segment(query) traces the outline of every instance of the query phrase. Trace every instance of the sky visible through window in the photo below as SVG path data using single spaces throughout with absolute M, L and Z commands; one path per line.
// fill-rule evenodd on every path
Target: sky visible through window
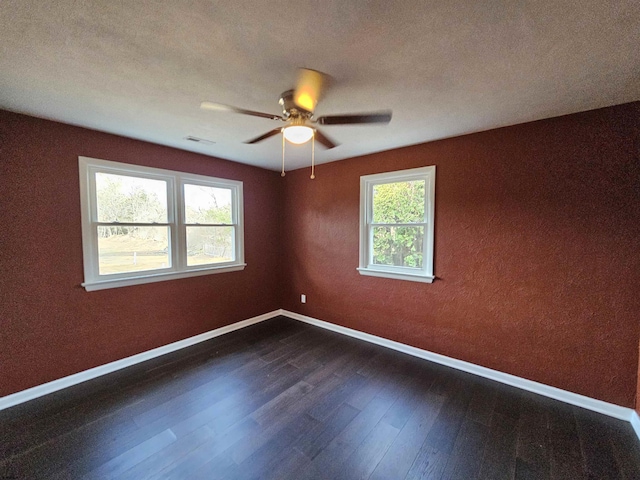
M 231 212 L 232 193 L 230 189 L 190 184 L 184 184 L 184 192 L 186 211 L 186 223 L 232 223 Z

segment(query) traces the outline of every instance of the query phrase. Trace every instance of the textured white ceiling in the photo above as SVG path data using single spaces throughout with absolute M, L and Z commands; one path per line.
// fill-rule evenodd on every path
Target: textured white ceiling
M 205 100 L 279 114 L 278 95 L 294 85 L 296 67 L 314 68 L 330 74 L 335 81 L 316 111 L 319 115 L 393 109 L 393 120 L 386 126 L 325 126 L 323 131 L 342 145 L 332 150 L 316 149 L 318 163 L 482 130 L 591 109 L 640 99 L 640 4 L 637 0 L 595 1 L 523 0 L 483 1 L 425 0 L 225 1 L 3 0 L 0 9 L 0 107 L 11 110 L 277 170 L 281 161 L 281 139 L 275 136 L 256 146 L 241 143 L 280 125 L 267 119 L 199 110 L 199 103 Z M 291 169 L 309 165 L 310 146 L 287 147 L 287 165 Z M 184 140 L 187 134 L 213 140 L 216 145 L 200 145 Z

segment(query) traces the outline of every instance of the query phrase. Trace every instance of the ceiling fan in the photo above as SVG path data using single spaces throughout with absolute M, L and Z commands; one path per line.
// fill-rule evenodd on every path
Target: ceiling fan
M 295 88 L 282 93 L 279 100 L 283 113 L 279 115 L 253 111 L 233 106 L 211 102 L 202 102 L 201 108 L 207 110 L 231 112 L 285 122 L 285 126 L 276 128 L 243 143 L 254 144 L 281 133 L 285 139 L 292 143 L 302 144 L 313 138 L 329 150 L 339 145 L 319 130 L 315 125 L 326 125 L 386 124 L 390 122 L 392 115 L 392 111 L 387 111 L 356 114 L 331 115 L 314 118 L 314 111 L 328 82 L 329 76 L 315 70 L 300 68 L 298 72 L 298 78 Z

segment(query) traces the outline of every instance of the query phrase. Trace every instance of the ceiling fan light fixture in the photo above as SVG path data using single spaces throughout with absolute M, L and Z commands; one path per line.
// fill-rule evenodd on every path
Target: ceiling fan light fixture
M 311 127 L 306 126 L 302 125 L 292 125 L 283 128 L 282 132 L 285 139 L 291 143 L 296 144 L 302 144 L 307 142 L 313 137 L 314 131 Z

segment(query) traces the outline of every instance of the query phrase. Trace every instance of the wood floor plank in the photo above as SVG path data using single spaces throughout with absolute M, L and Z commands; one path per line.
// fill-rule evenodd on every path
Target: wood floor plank
M 321 474 L 330 478 L 338 473 L 341 466 L 346 460 L 358 447 L 384 415 L 393 402 L 393 399 L 381 397 L 375 397 L 347 426 L 344 430 L 329 443 L 314 459 L 312 463 L 312 471 L 323 472 Z
M 392 405 L 383 418 L 382 421 L 399 429 L 402 429 L 407 421 L 425 398 L 430 398 L 429 391 L 434 380 L 433 376 L 426 374 L 422 374 L 415 372 L 406 372 L 399 376 L 398 381 L 392 385 L 394 390 L 398 393 L 396 400 Z
M 518 434 L 516 452 L 517 461 L 516 478 L 522 477 L 523 471 L 532 472 L 525 475 L 527 476 L 533 475 L 541 480 L 549 479 L 551 458 L 547 410 L 538 402 L 532 393 L 522 397 L 518 422 Z
M 358 369 L 356 373 L 365 377 L 370 378 L 378 374 L 388 360 L 388 355 L 384 355 L 388 352 L 378 351 L 362 366 Z
M 301 397 L 313 390 L 313 386 L 303 381 L 300 381 L 292 386 L 263 405 L 252 413 L 251 416 L 255 421 L 261 424 L 267 423 L 268 420 L 294 403 Z
M 612 431 L 610 435 L 611 442 L 616 460 L 620 470 L 621 478 L 627 480 L 636 479 L 640 479 L 640 465 L 638 461 L 640 457 L 640 445 L 631 425 L 622 422 L 618 425 L 612 426 Z
M 467 408 L 471 398 L 471 392 L 467 385 L 459 380 L 451 384 L 451 388 L 445 391 L 444 395 L 447 399 L 440 410 L 438 416 L 425 441 L 437 451 L 449 455 L 453 449 L 460 428 L 466 414 Z
M 321 398 L 309 409 L 308 414 L 314 418 L 322 422 L 326 420 L 352 393 L 359 390 L 366 381 L 365 377 L 356 374 L 349 378 L 345 379 L 336 386 L 336 387 Z
M 467 416 L 461 427 L 452 452 L 449 456 L 442 478 L 444 480 L 465 480 L 477 477 L 483 460 L 486 443 L 489 433 L 489 427 L 475 421 L 471 417 Z
M 579 480 L 587 478 L 584 469 L 573 406 L 554 400 L 546 400 L 546 404 L 549 426 L 550 468 L 550 476 L 551 480 L 568 479 L 575 479 Z
M 449 456 L 445 453 L 433 447 L 425 441 L 417 455 L 404 480 L 440 479 L 444 472 Z
M 179 439 L 191 433 L 202 426 L 210 425 L 214 432 L 218 432 L 229 426 L 229 422 L 234 423 L 247 415 L 245 409 L 241 414 L 236 414 L 237 410 L 234 408 L 238 405 L 247 405 L 243 400 L 249 392 L 247 391 L 240 391 L 221 399 L 207 407 L 205 404 L 201 409 L 191 411 L 185 414 L 195 413 L 183 419 L 174 416 L 169 419 L 171 429 Z M 223 416 L 225 421 L 223 427 L 220 420 Z
M 247 391 L 247 387 L 244 383 L 235 378 L 218 378 L 199 386 L 191 389 L 165 402 L 147 410 L 133 417 L 134 422 L 140 427 L 150 424 L 159 419 L 168 415 L 172 415 L 177 408 L 187 409 L 192 411 L 196 411 L 236 393 Z
M 542 473 L 542 477 L 540 475 L 541 473 L 537 467 L 538 466 L 533 465 L 521 458 L 516 458 L 516 466 L 514 478 L 517 480 L 536 480 L 540 478 L 548 478 L 546 474 Z
M 85 477 L 89 479 L 103 480 L 112 479 L 123 473 L 158 452 L 162 450 L 167 446 L 175 442 L 177 438 L 169 428 L 159 434 L 141 443 L 103 464 L 97 468 L 90 471 Z
M 288 359 L 288 363 L 298 368 L 313 367 L 318 367 L 322 364 L 321 357 L 326 354 L 327 346 L 321 343 L 306 349 L 305 349 Z
M 142 460 L 120 474 L 116 475 L 117 480 L 147 480 L 151 478 L 156 478 L 161 472 L 169 467 L 189 453 L 208 441 L 211 441 L 214 437 L 214 432 L 206 425 L 195 430 L 182 438 L 177 438 L 177 440 L 164 448 Z
M 314 431 L 319 427 L 320 422 L 307 414 L 309 407 L 315 404 L 317 398 L 334 389 L 339 382 L 339 377 L 331 376 L 323 384 L 319 384 L 315 388 L 303 382 L 305 386 L 287 397 L 286 402 L 281 402 L 278 409 L 272 408 L 268 420 L 260 432 L 247 441 L 237 446 L 232 450 L 231 455 L 236 463 L 240 463 L 278 435 L 286 428 L 302 423 L 306 425 L 305 430 Z M 251 414 L 251 417 L 255 419 L 256 414 L 262 415 L 262 407 Z
M 381 365 L 378 373 L 369 377 L 369 380 L 362 388 L 355 392 L 348 398 L 344 401 L 357 409 L 362 410 L 377 396 L 388 395 L 388 392 L 385 392 L 393 382 L 396 375 L 399 369 L 399 365 L 396 357 L 388 355 L 388 352 L 384 352 L 386 355 L 386 362 Z
M 267 442 L 260 442 L 260 447 L 255 449 L 250 449 L 251 455 L 246 455 L 247 451 L 243 449 L 244 456 L 239 454 L 238 450 L 232 452 L 231 456 L 236 465 L 226 472 L 225 477 L 230 479 L 245 478 L 259 478 L 265 471 L 269 471 L 274 463 L 280 459 L 283 451 L 287 451 L 291 449 L 295 440 L 307 429 L 312 428 L 317 424 L 317 420 L 312 418 L 307 415 L 300 415 L 287 423 L 286 427 L 278 431 L 277 434 L 271 436 Z M 244 445 L 250 442 L 244 442 Z
M 319 422 L 317 426 L 309 429 L 296 441 L 295 448 L 304 454 L 308 459 L 313 460 L 337 435 L 341 433 L 360 411 L 351 406 L 343 403 L 330 417 L 323 422 Z
M 353 480 L 358 479 L 368 479 L 399 433 L 398 429 L 387 423 L 380 421 L 369 434 L 343 464 L 335 477 L 337 479 Z
M 494 410 L 497 392 L 494 383 L 489 381 L 480 380 L 473 388 L 469 405 L 467 412 L 467 417 L 476 422 L 487 426 L 491 426 L 491 420 Z
M 229 449 L 260 431 L 260 427 L 253 419 L 248 418 L 235 424 L 220 435 L 215 435 L 212 439 L 201 444 L 160 472 L 155 478 L 166 480 L 178 480 L 195 478 L 197 472 L 211 470 L 218 471 L 222 473 L 235 464 L 228 453 Z
M 309 464 L 311 460 L 298 450 L 290 447 L 281 451 L 277 456 L 274 462 L 272 462 L 271 467 L 264 472 L 261 476 L 261 480 L 272 480 L 295 479 L 300 478 L 302 470 Z
M 478 478 L 482 480 L 509 480 L 514 478 L 516 465 L 517 427 L 517 419 L 510 417 L 506 417 L 494 411 L 488 440 Z
M 550 478 L 553 480 L 566 479 L 583 479 L 587 478 L 585 473 L 580 450 L 580 445 L 577 433 L 574 427 L 573 431 L 563 429 L 559 430 L 549 429 L 549 444 L 551 449 L 550 462 Z
M 148 435 L 141 435 L 132 420 L 127 423 L 118 422 L 114 426 L 110 417 L 103 421 L 94 423 L 88 427 L 67 431 L 54 439 L 34 446 L 2 460 L 2 464 L 10 464 L 18 473 L 18 478 L 40 478 L 54 475 L 73 466 L 77 466 L 77 476 L 111 459 L 160 432 L 153 432 Z M 104 431 L 113 432 L 118 437 L 127 439 L 126 443 L 122 442 L 113 448 L 109 448 L 109 441 L 96 436 Z
M 229 478 L 228 474 L 233 474 L 234 470 L 237 466 L 233 460 L 224 452 L 214 456 L 211 460 L 202 462 L 202 466 L 199 457 L 197 462 L 193 462 L 188 465 L 186 477 L 182 471 L 178 476 L 172 475 L 158 477 L 164 480 L 174 479 L 173 480 L 185 479 L 194 480 L 224 480 Z
M 440 395 L 435 395 L 428 392 L 421 397 L 418 405 L 374 471 L 371 476 L 371 480 L 384 480 L 392 478 L 402 479 L 406 477 L 438 415 L 440 409 L 446 397 Z
M 496 397 L 494 407 L 494 414 L 498 414 L 505 417 L 517 420 L 519 418 L 520 414 L 523 392 L 517 388 L 505 385 L 498 385 L 496 391 Z
M 576 410 L 575 414 L 585 468 L 588 477 L 606 480 L 620 478 L 619 468 L 614 454 L 610 436 L 610 431 L 607 427 L 606 419 L 600 414 L 593 412 L 582 410 Z M 597 419 L 601 421 L 594 421 Z

